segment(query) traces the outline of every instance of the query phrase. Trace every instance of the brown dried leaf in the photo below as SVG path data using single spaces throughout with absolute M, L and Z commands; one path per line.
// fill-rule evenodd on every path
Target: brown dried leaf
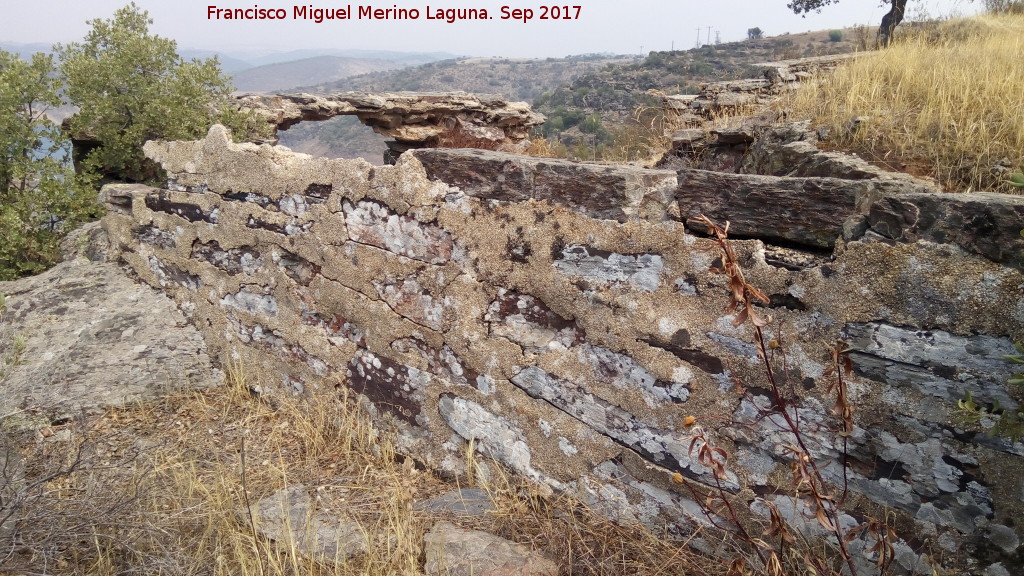
M 819 506 L 816 511 L 815 516 L 816 519 L 822 527 L 829 531 L 834 532 L 836 529 L 834 525 L 828 517 L 826 512 L 824 508 Z

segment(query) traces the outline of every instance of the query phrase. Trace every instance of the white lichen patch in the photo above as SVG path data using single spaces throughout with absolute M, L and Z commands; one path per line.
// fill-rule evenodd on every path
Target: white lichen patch
M 626 284 L 643 291 L 653 292 L 660 286 L 662 273 L 664 269 L 664 260 L 660 254 L 649 254 L 627 255 L 616 253 L 603 253 L 585 245 L 573 244 L 563 249 L 561 258 L 554 261 L 553 265 L 560 273 L 573 277 L 579 277 L 588 281 L 606 286 Z
M 254 293 L 246 289 L 244 289 L 235 294 L 227 294 L 220 301 L 221 306 L 241 310 L 254 315 L 276 316 L 278 312 L 278 308 L 276 300 L 272 295 Z

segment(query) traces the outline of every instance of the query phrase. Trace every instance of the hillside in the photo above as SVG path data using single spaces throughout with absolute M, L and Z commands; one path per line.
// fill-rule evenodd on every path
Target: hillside
M 319 82 L 305 87 L 304 91 L 319 93 L 350 91 L 382 92 L 391 91 L 460 91 L 496 94 L 515 101 L 531 101 L 545 92 L 608 65 L 633 61 L 634 56 L 584 55 L 558 59 L 554 58 L 542 59 L 480 58 L 454 59 L 430 63 L 407 69 L 358 75 L 332 82 Z
M 387 60 L 330 56 L 318 56 L 299 60 L 269 64 L 246 69 L 236 72 L 232 76 L 236 90 L 244 92 L 270 92 L 291 90 L 297 87 L 320 82 L 333 82 L 349 76 L 399 68 L 403 65 L 399 63 Z
M 852 28 L 838 31 L 820 31 L 704 46 L 693 49 L 651 53 L 644 59 L 632 56 L 588 55 L 557 59 L 533 60 L 498 58 L 477 58 L 436 62 L 412 68 L 372 73 L 304 87 L 302 91 L 324 93 L 347 91 L 462 91 L 497 94 L 512 100 L 532 102 L 534 108 L 548 116 L 543 135 L 571 147 L 598 139 L 597 145 L 608 145 L 624 125 L 635 124 L 633 113 L 638 107 L 655 104 L 657 100 L 647 92 L 654 89 L 667 93 L 695 94 L 702 83 L 748 77 L 759 73 L 753 65 L 761 62 L 810 56 L 851 52 L 865 47 L 874 30 L 864 28 Z M 380 163 L 383 139 L 351 118 L 337 118 L 327 122 L 300 124 L 281 134 L 282 143 L 298 151 L 331 157 L 361 157 L 373 163 Z
M 540 107 L 572 106 L 601 111 L 629 111 L 645 102 L 641 95 L 650 90 L 658 90 L 670 94 L 696 94 L 703 83 L 759 76 L 760 71 L 753 65 L 764 62 L 852 52 L 864 48 L 860 40 L 866 41 L 868 30 L 852 28 L 838 31 L 820 31 L 708 45 L 686 50 L 651 52 L 641 61 L 615 66 L 608 66 L 575 79 L 534 103 Z
M 246 60 L 253 66 L 261 66 L 272 64 L 296 61 L 319 56 L 331 56 L 347 58 L 394 61 L 404 66 L 416 66 L 432 62 L 454 58 L 458 55 L 445 52 L 409 52 L 385 50 L 337 49 L 307 49 L 309 48 L 282 52 L 258 53 L 241 53 L 236 56 Z
M 998 181 L 1023 171 L 1024 18 L 946 23 L 884 49 L 848 58 L 826 76 L 810 76 L 808 63 L 781 63 L 745 86 L 784 121 L 736 97 L 677 131 L 672 141 L 695 163 L 649 168 L 512 156 L 481 150 L 419 149 L 401 166 L 384 168 L 291 155 L 278 148 L 231 144 L 220 127 L 201 142 L 154 143 L 146 148 L 169 172 L 162 187 L 114 184 L 100 193 L 111 213 L 65 238 L 63 262 L 47 272 L 0 286 L 0 574 L 237 576 L 300 575 L 318 576 L 522 574 L 557 576 L 856 574 L 1024 574 L 1022 475 L 1021 343 L 1024 339 L 1024 196 L 968 192 L 873 170 L 868 158 L 919 174 L 973 164 Z M 635 117 L 627 98 L 662 100 L 643 82 L 669 82 L 670 68 L 737 65 L 722 46 L 666 53 L 606 67 L 542 97 L 558 138 L 571 134 L 621 138 L 617 121 Z M 307 122 L 320 139 L 344 140 L 342 123 Z M 739 93 L 714 86 L 697 98 L 695 106 Z

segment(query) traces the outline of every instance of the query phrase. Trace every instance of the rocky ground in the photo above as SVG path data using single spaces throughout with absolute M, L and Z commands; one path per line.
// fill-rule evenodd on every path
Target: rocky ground
M 267 377 L 238 364 L 221 371 L 211 365 L 201 338 L 166 296 L 131 279 L 116 263 L 106 261 L 105 234 L 93 223 L 68 238 L 64 263 L 39 276 L 0 284 L 5 303 L 0 316 L 0 368 L 4 389 L 0 407 L 0 573 L 95 574 L 444 574 L 459 575 L 654 574 L 688 566 L 692 574 L 720 574 L 722 563 L 702 558 L 668 538 L 641 527 L 615 524 L 574 502 L 571 495 L 554 496 L 506 474 L 494 463 L 474 465 L 457 477 L 440 478 L 396 454 L 389 437 L 372 428 L 364 411 L 344 394 L 315 398 L 273 395 L 262 383 Z

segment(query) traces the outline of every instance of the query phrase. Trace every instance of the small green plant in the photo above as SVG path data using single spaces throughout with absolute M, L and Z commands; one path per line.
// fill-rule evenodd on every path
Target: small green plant
M 1008 185 L 1018 188 L 1024 188 L 1024 165 L 1022 165 L 1019 170 L 1019 171 L 1011 175 L 1009 179 L 1005 181 Z M 1022 230 L 1022 235 L 1024 235 L 1024 230 Z
M 5 364 L 16 366 L 23 363 L 23 356 L 27 346 L 27 338 L 23 335 L 19 334 L 12 339 L 11 346 L 11 350 L 9 355 L 5 360 Z
M 829 41 L 832 43 L 837 43 L 843 40 L 843 32 L 840 30 L 831 30 L 828 34 Z

